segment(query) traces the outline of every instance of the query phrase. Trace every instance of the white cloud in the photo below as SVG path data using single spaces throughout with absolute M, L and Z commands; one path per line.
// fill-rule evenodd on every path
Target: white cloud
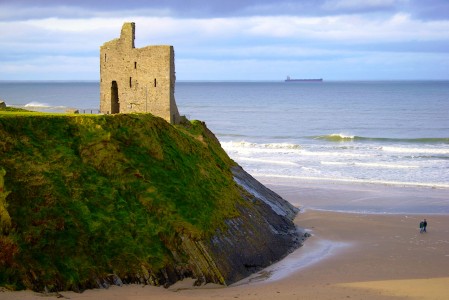
M 411 64 L 413 59 L 419 60 L 420 53 L 382 56 L 376 49 L 377 44 L 401 43 L 410 42 L 449 43 L 449 21 L 425 21 L 413 19 L 410 15 L 399 13 L 386 17 L 377 16 L 369 18 L 357 14 L 319 17 L 271 16 L 198 19 L 193 18 L 181 19 L 170 17 L 149 17 L 138 14 L 134 16 L 78 18 L 65 19 L 55 18 L 33 19 L 18 21 L 0 21 L 0 67 L 3 76 L 38 76 L 40 71 L 58 78 L 58 72 L 64 72 L 67 78 L 94 79 L 98 77 L 98 56 L 99 48 L 103 43 L 119 36 L 123 21 L 134 21 L 136 25 L 136 46 L 140 47 L 152 44 L 171 44 L 175 46 L 177 61 L 178 78 L 187 79 L 202 79 L 206 78 L 231 79 L 230 75 L 247 76 L 251 73 L 256 73 L 265 78 L 278 78 L 290 73 L 287 68 L 296 67 L 310 70 L 337 67 L 350 68 L 343 66 L 342 60 L 351 57 L 358 60 L 358 65 L 363 65 L 363 58 L 370 67 L 376 66 L 369 63 L 377 58 L 381 61 L 388 58 L 398 59 L 397 63 L 402 65 L 400 57 L 411 57 L 407 62 Z M 363 45 L 372 51 L 359 52 L 351 50 L 351 45 Z M 433 56 L 425 61 L 434 64 L 446 54 Z M 357 69 L 357 63 L 347 62 L 352 67 Z M 266 70 L 274 67 L 274 71 Z M 216 78 L 222 76 L 228 78 Z
M 230 59 L 220 61 L 203 59 L 181 59 L 177 60 L 176 70 L 178 79 L 183 80 L 206 80 L 283 80 L 288 74 L 294 77 L 321 78 L 328 80 L 383 80 L 406 79 L 437 79 L 448 78 L 449 63 L 445 54 L 423 54 L 402 52 L 398 53 L 366 52 L 347 57 L 342 57 L 330 60 L 325 58 L 321 59 L 279 60 L 275 59 L 260 61 L 253 59 L 236 60 Z
M 0 43 L 8 42 L 15 38 L 22 39 L 28 38 L 38 43 L 41 36 L 46 44 L 50 35 L 56 43 L 60 39 L 67 41 L 72 37 L 76 40 L 82 37 L 91 42 L 85 45 L 89 46 L 93 43 L 100 44 L 119 35 L 121 25 L 126 21 L 136 21 L 136 38 L 145 45 L 154 41 L 181 42 L 196 44 L 219 41 L 225 39 L 260 38 L 263 44 L 262 38 L 328 40 L 353 42 L 377 42 L 424 40 L 449 40 L 449 21 L 426 21 L 414 20 L 407 14 L 396 14 L 388 18 L 375 18 L 367 19 L 359 15 L 349 15 L 326 17 L 302 17 L 286 16 L 197 19 L 177 19 L 169 17 L 129 17 L 78 19 L 61 19 L 53 18 L 12 22 L 0 22 L 2 29 L 0 36 Z
M 384 42 L 395 42 L 419 40 L 427 41 L 436 40 L 449 40 L 449 21 L 431 21 L 425 22 L 411 19 L 409 15 L 401 14 L 396 14 L 389 18 L 383 19 L 367 19 L 357 15 L 350 15 L 327 17 L 301 18 L 297 17 L 265 17 L 251 18 L 246 21 L 246 32 L 253 35 L 292 38 L 305 38 L 319 40 L 329 40 L 360 43 L 361 42 L 375 43 Z
M 26 80 L 37 79 L 41 80 L 54 79 L 62 80 L 69 79 L 76 79 L 95 80 L 99 78 L 99 70 L 98 57 L 80 57 L 64 56 L 60 55 L 56 56 L 51 56 L 40 56 L 21 60 L 20 63 L 8 61 L 0 61 L 0 68 L 2 71 L 0 76 L 0 80 L 8 80 L 15 79 Z
M 369 9 L 384 8 L 393 7 L 396 5 L 401 4 L 408 1 L 406 0 L 362 0 L 364 1 L 356 0 L 328 0 L 321 6 L 325 9 L 332 10 L 352 10 Z
M 277 60 L 292 59 L 305 59 L 320 58 L 340 56 L 347 56 L 354 55 L 355 51 L 335 49 L 325 49 L 317 47 L 309 47 L 298 45 L 269 45 L 253 46 L 249 45 L 241 46 L 238 45 L 234 46 L 220 46 L 222 47 L 207 46 L 196 49 L 192 48 L 182 48 L 179 50 L 183 52 L 182 58 L 188 57 L 192 58 L 215 59 L 219 58 L 232 59 L 273 59 Z
M 52 18 L 65 19 L 78 19 L 101 18 L 115 18 L 118 16 L 124 17 L 131 16 L 168 16 L 172 14 L 172 11 L 168 8 L 160 8 L 162 9 L 144 7 L 136 9 L 101 10 L 84 8 L 83 6 L 77 6 L 77 3 L 67 4 L 62 4 L 54 6 L 43 6 L 37 1 L 33 1 L 36 3 L 25 5 L 21 5 L 12 1 L 9 3 L 0 3 L 0 20 L 6 21 L 23 20 L 35 20 Z

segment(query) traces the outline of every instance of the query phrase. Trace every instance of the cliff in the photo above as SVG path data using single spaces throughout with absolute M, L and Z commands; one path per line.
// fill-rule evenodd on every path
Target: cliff
M 301 244 L 302 239 L 292 222 L 297 210 L 273 192 L 263 186 L 232 161 L 223 150 L 215 137 L 202 122 L 195 121 L 175 126 L 149 114 L 87 115 L 57 115 L 17 112 L 0 112 L 0 277 L 0 285 L 18 289 L 25 288 L 36 290 L 80 290 L 134 282 L 167 286 L 185 277 L 196 278 L 198 284 L 209 282 L 231 284 L 282 258 Z

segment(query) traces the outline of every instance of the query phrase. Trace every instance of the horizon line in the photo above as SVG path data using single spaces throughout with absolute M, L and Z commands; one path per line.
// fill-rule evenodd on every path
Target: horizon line
M 57 79 L 0 79 L 0 83 L 28 82 L 31 83 L 35 82 L 38 83 L 100 83 L 100 80 L 88 79 L 63 79 L 65 80 Z M 286 79 L 263 79 L 259 80 L 233 79 L 219 79 L 215 80 L 207 79 L 183 79 L 181 80 L 176 80 L 176 82 L 185 83 L 201 83 L 199 82 L 208 83 L 206 82 L 215 83 L 229 83 L 248 82 L 248 83 L 255 82 L 253 83 L 262 82 L 273 83 L 280 82 L 284 83 Z M 449 81 L 449 77 L 448 79 L 329 79 L 327 80 L 323 78 L 322 82 L 402 82 L 425 81 Z

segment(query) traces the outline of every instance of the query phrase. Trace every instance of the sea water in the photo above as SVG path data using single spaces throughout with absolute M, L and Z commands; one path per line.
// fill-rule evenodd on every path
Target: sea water
M 449 81 L 401 81 L 323 82 L 177 82 L 175 95 L 180 113 L 191 119 L 203 120 L 217 136 L 226 152 L 247 171 L 258 178 L 287 178 L 313 182 L 331 182 L 349 184 L 363 184 L 445 189 L 449 189 Z M 45 111 L 63 111 L 68 107 L 91 111 L 99 108 L 99 82 L 0 82 L 0 97 L 9 105 Z
M 204 120 L 216 134 L 229 155 L 253 175 L 318 181 L 322 180 L 349 183 L 367 183 L 385 185 L 415 186 L 449 188 L 449 82 L 418 82 L 333 82 L 311 83 L 258 82 L 250 83 L 187 83 L 178 85 L 177 96 L 181 111 L 192 118 Z

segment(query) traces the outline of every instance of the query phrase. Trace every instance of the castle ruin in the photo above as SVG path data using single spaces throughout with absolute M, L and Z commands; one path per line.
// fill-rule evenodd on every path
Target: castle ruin
M 135 23 L 123 23 L 120 38 L 104 43 L 100 48 L 100 112 L 105 114 L 128 113 L 149 113 L 163 118 L 172 125 L 180 123 L 180 117 L 174 96 L 175 84 L 175 75 L 174 52 L 173 46 L 165 45 L 148 46 L 141 48 L 135 48 L 134 42 L 135 38 Z

